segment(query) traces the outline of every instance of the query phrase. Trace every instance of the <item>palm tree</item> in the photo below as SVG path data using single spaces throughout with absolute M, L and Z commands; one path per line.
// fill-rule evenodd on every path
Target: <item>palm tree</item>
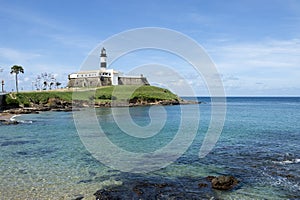
M 44 81 L 43 84 L 43 90 L 47 90 L 47 81 Z
M 11 72 L 9 73 L 13 74 L 14 73 L 15 74 L 16 84 L 16 90 L 18 94 L 18 74 L 20 73 L 24 73 L 24 70 L 22 66 L 15 65 L 11 67 Z
M 49 88 L 51 91 L 53 84 L 54 86 L 54 82 L 50 82 Z
M 60 82 L 59 82 L 56 82 L 55 84 L 57 90 L 58 88 L 61 84 Z

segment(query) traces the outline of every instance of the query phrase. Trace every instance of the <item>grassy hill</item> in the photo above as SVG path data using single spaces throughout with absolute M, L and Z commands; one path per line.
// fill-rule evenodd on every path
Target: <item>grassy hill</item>
M 6 98 L 6 102 L 7 106 L 11 107 L 15 106 L 30 107 L 34 105 L 44 105 L 49 104 L 50 99 L 55 99 L 71 104 L 73 100 L 82 101 L 89 101 L 94 100 L 95 103 L 109 103 L 113 100 L 129 100 L 130 103 L 137 103 L 141 102 L 152 103 L 161 101 L 178 102 L 181 100 L 178 96 L 169 91 L 169 90 L 153 86 L 110 86 L 91 89 L 79 90 L 66 90 L 44 91 L 24 92 L 7 94 Z

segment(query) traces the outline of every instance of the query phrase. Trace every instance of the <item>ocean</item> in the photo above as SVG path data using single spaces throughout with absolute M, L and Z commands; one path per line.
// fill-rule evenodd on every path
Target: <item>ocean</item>
M 209 123 L 211 119 L 211 103 L 209 97 L 197 97 L 201 104 L 164 106 L 157 109 L 146 106 L 129 108 L 129 112 L 133 122 L 139 125 L 142 129 L 135 129 L 135 135 L 142 134 L 141 138 L 126 134 L 114 120 L 114 114 L 118 116 L 119 121 L 131 123 L 127 115 L 120 111 L 125 108 L 114 108 L 115 112 L 110 108 L 96 108 L 95 112 L 100 126 L 105 134 L 105 138 L 120 148 L 136 154 L 153 152 L 169 144 L 176 135 L 177 131 L 182 125 L 182 112 L 193 113 L 198 109 L 200 114 L 199 122 L 192 117 L 187 118 L 187 124 L 183 130 L 186 134 L 195 134 L 193 140 L 179 158 L 156 170 L 138 174 L 120 170 L 111 166 L 118 165 L 118 157 L 113 157 L 114 151 L 97 145 L 98 156 L 109 155 L 117 161 L 111 164 L 101 162 L 86 148 L 81 135 L 77 133 L 73 112 L 46 112 L 17 116 L 16 119 L 22 123 L 15 125 L 0 125 L 0 199 L 82 199 L 95 199 L 94 193 L 98 190 L 104 188 L 138 183 L 149 180 L 156 181 L 167 180 L 174 183 L 179 182 L 184 188 L 179 197 L 170 199 L 185 199 L 185 191 L 188 198 L 194 195 L 202 199 L 300 199 L 300 97 L 228 97 L 225 123 L 220 137 L 212 150 L 204 158 L 199 158 L 199 150 L 209 127 Z M 188 185 L 199 184 L 206 176 L 233 175 L 240 181 L 237 187 L 230 191 L 219 191 L 194 187 L 189 189 Z M 154 126 L 161 126 L 156 131 L 157 135 L 147 135 L 148 131 L 142 132 L 152 121 Z M 197 124 L 196 134 L 189 129 L 190 125 Z M 80 125 L 90 132 L 90 126 L 84 123 Z M 174 148 L 182 148 L 178 143 Z M 170 152 L 166 152 L 166 158 L 168 158 Z M 139 168 L 145 167 L 141 162 Z M 164 199 L 169 199 L 167 193 Z M 74 111 L 80 115 L 80 111 Z M 126 168 L 126 160 L 123 164 Z

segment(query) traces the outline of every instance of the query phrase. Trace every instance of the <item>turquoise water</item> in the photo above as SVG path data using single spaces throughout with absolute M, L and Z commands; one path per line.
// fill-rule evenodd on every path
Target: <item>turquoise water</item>
M 214 191 L 213 196 L 222 199 L 300 199 L 300 122 L 300 98 L 287 97 L 283 98 L 255 98 L 228 98 L 226 121 L 221 136 L 213 150 L 204 158 L 199 158 L 198 153 L 209 124 L 211 107 L 209 98 L 198 98 L 205 104 L 200 104 L 200 120 L 198 132 L 191 146 L 180 158 L 170 165 L 160 170 L 142 175 L 146 177 L 152 177 L 159 176 L 174 179 L 182 177 L 193 180 L 210 175 L 217 175 L 228 174 L 236 176 L 241 182 L 235 190 L 228 192 Z M 73 199 L 83 196 L 87 199 L 95 199 L 93 195 L 97 190 L 108 186 L 121 185 L 130 177 L 134 180 L 135 174 L 126 173 L 104 166 L 88 152 L 78 136 L 73 119 L 73 114 L 69 112 L 46 112 L 39 114 L 22 115 L 16 118 L 25 122 L 17 125 L 0 126 L 0 148 L 1 152 L 0 163 L 0 199 Z M 165 125 L 157 135 L 147 139 L 139 139 L 126 135 L 115 123 L 110 108 L 97 108 L 96 113 L 100 124 L 110 141 L 128 151 L 137 152 L 152 152 L 170 142 L 175 135 L 180 123 L 181 108 L 193 113 L 198 105 L 184 105 L 182 106 L 164 106 L 167 117 Z M 130 109 L 131 116 L 136 123 L 145 127 L 150 122 L 149 113 L 149 107 L 135 107 Z M 161 110 L 157 110 L 154 116 L 162 116 Z M 124 114 L 124 121 L 129 120 Z M 190 123 L 194 122 L 192 117 Z

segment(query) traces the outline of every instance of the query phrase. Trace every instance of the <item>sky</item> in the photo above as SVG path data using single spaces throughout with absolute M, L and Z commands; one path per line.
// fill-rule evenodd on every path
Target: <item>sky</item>
M 10 67 L 16 64 L 23 66 L 25 73 L 19 75 L 19 82 L 21 90 L 31 90 L 32 86 L 38 75 L 45 72 L 50 73 L 66 87 L 68 74 L 78 71 L 93 49 L 106 39 L 118 33 L 132 29 L 147 27 L 158 27 L 174 30 L 187 36 L 202 46 L 215 65 L 221 78 L 227 96 L 300 96 L 300 1 L 296 0 L 231 0 L 227 1 L 207 0 L 189 0 L 185 1 L 173 0 L 156 0 L 146 1 L 130 0 L 126 1 L 108 0 L 73 1 L 65 0 L 40 1 L 35 0 L 0 0 L 0 73 L 0 79 L 5 81 L 4 87 L 6 91 L 15 90 L 14 81 L 14 76 L 10 74 Z M 153 63 L 171 66 L 176 71 L 182 72 L 184 77 L 195 89 L 197 95 L 209 95 L 205 86 L 205 82 L 186 62 L 181 62 L 179 58 L 160 51 L 141 50 L 124 56 L 110 66 L 125 73 L 131 67 Z M 189 95 L 183 90 L 178 91 L 179 95 Z M 160 84 L 149 77 L 150 83 Z M 179 83 L 174 76 L 172 81 L 177 84 Z M 159 67 L 152 68 L 159 71 Z M 109 60 L 109 48 L 107 51 Z

